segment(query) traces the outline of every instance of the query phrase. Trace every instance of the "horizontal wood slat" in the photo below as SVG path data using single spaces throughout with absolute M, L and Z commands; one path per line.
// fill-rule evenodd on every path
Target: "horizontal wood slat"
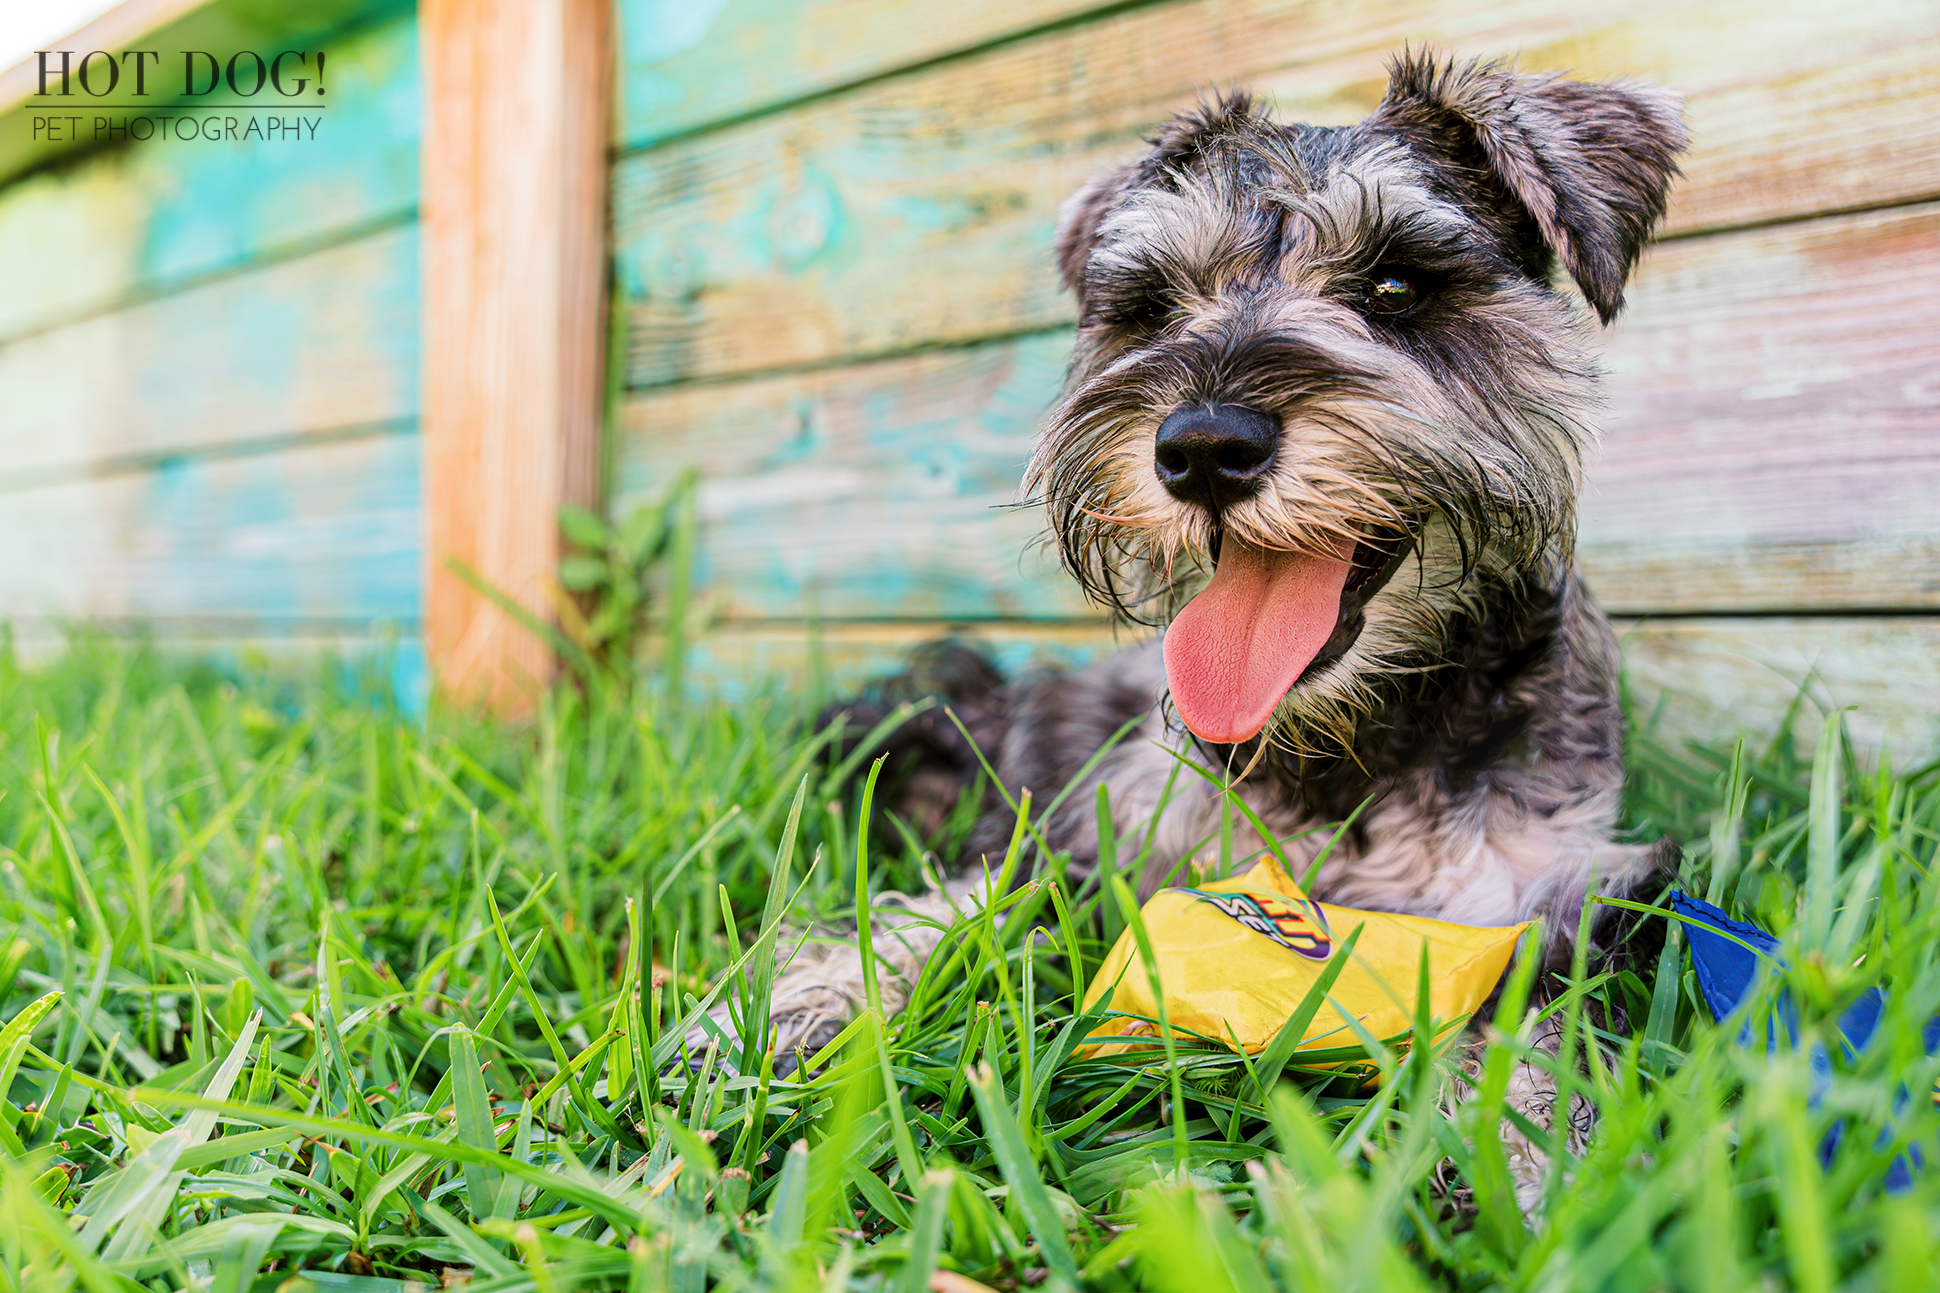
M 1627 612 L 1940 607 L 1940 531 L 1933 501 L 1940 496 L 1940 203 L 1669 243 L 1652 250 L 1607 354 L 1613 414 L 1584 513 L 1581 559 L 1606 607 Z
M 418 437 L 396 434 L 233 457 L 178 459 L 147 470 L 10 492 L 0 506 L 0 606 L 11 619 L 86 618 L 159 621 L 212 620 L 273 630 L 278 623 L 389 621 L 414 626 L 420 615 L 422 531 Z
M 1069 333 L 1060 333 L 773 379 L 655 392 L 629 401 L 617 457 L 617 514 L 656 494 L 687 465 L 702 472 L 703 580 L 726 594 L 731 614 L 782 618 L 814 610 L 828 618 L 1059 617 L 1091 613 L 1053 559 L 1026 549 L 1043 525 L 1038 510 L 1010 508 L 1040 414 L 1057 389 L 1069 349 Z
M 1618 622 L 1627 678 L 1642 725 L 1654 739 L 1676 745 L 1689 738 L 1727 746 L 1740 730 L 1757 739 L 1771 738 L 1807 679 L 1812 700 L 1800 711 L 1800 734 L 1808 741 L 1827 711 L 1849 705 L 1848 727 L 1861 749 L 1887 748 L 1902 767 L 1940 753 L 1940 616 L 1858 618 L 1730 617 Z M 821 669 L 824 683 L 836 693 L 906 668 L 911 647 L 946 637 L 957 637 L 987 650 L 1012 677 L 1037 666 L 1082 667 L 1138 641 L 1137 635 L 1098 624 L 988 625 L 945 621 L 824 626 L 814 643 L 800 624 L 729 623 L 697 643 L 693 675 L 700 686 L 734 698 L 776 676 L 799 685 Z
M 1895 0 L 1849 9 L 1835 22 L 1807 0 L 1705 4 L 1383 3 L 1203 3 L 1136 8 L 638 154 L 615 167 L 618 274 L 632 301 L 629 379 L 635 386 L 832 360 L 1047 327 L 1070 317 L 1048 264 L 1054 207 L 1086 176 L 1135 152 L 1139 134 L 1205 86 L 1248 82 L 1277 99 L 1286 117 L 1331 122 L 1353 120 L 1379 100 L 1383 57 L 1411 39 L 1461 53 L 1516 53 L 1525 67 L 1655 79 L 1685 91 L 1697 141 L 1672 210 L 1674 232 L 1932 197 L 1940 190 L 1940 10 L 1922 0 Z
M 932 0 L 619 0 L 616 7 L 622 81 L 614 139 L 621 147 L 637 147 L 892 70 L 916 64 L 1090 12 L 1116 7 L 1123 0 L 984 0 L 980 3 L 936 3 Z
M 0 402 L 6 430 L 0 433 L 0 493 L 118 462 L 412 418 L 418 413 L 418 234 L 406 226 L 0 346 Z
M 160 138 L 101 151 L 67 168 L 44 170 L 0 191 L 0 344 L 30 333 L 249 266 L 412 216 L 418 199 L 419 79 L 415 22 L 406 14 L 329 46 L 327 109 L 306 114 L 319 123 L 313 136 L 269 141 Z M 210 114 L 229 105 L 211 99 Z
M 1701 618 L 1620 624 L 1627 678 L 1640 716 L 1656 713 L 1652 734 L 1672 743 L 1695 738 L 1715 745 L 1740 731 L 1763 739 L 1775 734 L 1808 676 L 1811 701 L 1800 709 L 1797 734 L 1808 745 L 1827 712 L 1848 705 L 1847 728 L 1862 749 L 1886 748 L 1902 768 L 1940 755 L 1940 617 L 1885 616 L 1861 618 Z
M 1940 606 L 1940 535 L 1860 534 L 1796 542 L 1722 542 L 1696 537 L 1646 544 L 1600 543 L 1594 529 L 1584 535 L 1590 546 L 1579 552 L 1579 563 L 1600 603 L 1619 614 L 1805 611 L 1896 611 Z M 1862 491 L 1877 491 L 1880 482 L 1862 482 Z M 1676 469 L 1668 465 L 1661 474 L 1668 479 Z
M 394 704 L 404 713 L 422 718 L 428 707 L 431 679 L 421 643 L 411 625 L 398 623 L 265 621 L 244 616 L 165 621 L 146 620 L 128 625 L 93 620 L 81 629 L 87 635 L 134 632 L 143 648 L 161 656 L 214 665 L 246 676 L 266 673 L 285 678 L 304 670 L 312 678 L 324 677 L 375 702 Z M 77 636 L 74 621 L 10 620 L 16 657 L 31 665 L 54 658 Z
M 956 638 L 988 653 L 1010 678 L 1039 668 L 1082 668 L 1138 640 L 1137 634 L 1097 621 L 1070 623 L 1012 623 L 939 620 L 915 620 L 899 623 L 826 623 L 811 633 L 802 623 L 729 622 L 695 642 L 690 676 L 696 689 L 738 699 L 761 686 L 779 683 L 798 686 L 813 682 L 819 668 L 823 685 L 838 697 L 870 681 L 906 670 L 912 648 L 946 638 Z

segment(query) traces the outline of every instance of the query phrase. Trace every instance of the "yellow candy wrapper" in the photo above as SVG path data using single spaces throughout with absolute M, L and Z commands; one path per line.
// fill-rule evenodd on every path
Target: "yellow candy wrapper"
M 1503 927 L 1478 927 L 1420 917 L 1373 912 L 1313 902 L 1270 857 L 1241 876 L 1192 888 L 1170 888 L 1155 894 L 1141 909 L 1174 1031 L 1194 1032 L 1256 1054 L 1270 1044 L 1357 925 L 1362 930 L 1357 943 L 1295 1052 L 1358 1045 L 1341 1012 L 1348 1011 L 1377 1039 L 1386 1040 L 1412 1027 L 1422 948 L 1429 949 L 1430 1014 L 1449 1026 L 1478 1007 L 1495 988 L 1529 922 Z M 1110 992 L 1112 1009 L 1156 1019 L 1159 1015 L 1132 931 L 1127 929 L 1089 982 L 1087 1008 Z M 1094 1032 L 1083 1054 L 1152 1046 L 1150 1041 L 1111 1043 L 1107 1038 L 1156 1036 L 1156 1026 L 1114 1018 Z

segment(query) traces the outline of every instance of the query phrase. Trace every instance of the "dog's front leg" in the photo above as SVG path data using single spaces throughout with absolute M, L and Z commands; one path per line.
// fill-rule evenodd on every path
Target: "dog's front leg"
M 1533 1056 L 1516 1058 L 1504 1091 L 1504 1115 L 1499 1124 L 1499 1134 L 1516 1203 L 1525 1218 L 1532 1221 L 1539 1215 L 1548 1177 L 1558 1086 L 1554 1067 L 1559 1061 L 1564 1023 L 1553 1014 L 1536 1025 L 1528 1045 L 1547 1059 L 1547 1064 Z M 1454 1093 L 1459 1104 L 1473 1100 L 1482 1085 L 1491 1041 L 1469 1042 Z M 1584 1097 L 1572 1094 L 1567 1115 L 1565 1150 L 1572 1158 L 1583 1155 L 1594 1129 L 1594 1110 Z M 1528 1135 L 1510 1113 L 1547 1134 L 1540 1141 Z
M 778 1073 L 787 1073 L 834 1038 L 866 1002 L 866 982 L 861 944 L 852 928 L 811 930 L 798 939 L 784 939 L 777 953 L 777 974 L 771 989 L 769 1017 Z M 925 895 L 883 894 L 872 905 L 870 925 L 878 988 L 886 1017 L 900 1012 L 929 958 L 954 920 L 979 909 L 984 881 L 979 877 L 957 879 Z M 698 1056 L 718 1033 L 736 1036 L 731 1007 L 724 1002 L 709 1011 L 711 1024 L 697 1023 L 688 1033 L 689 1052 Z

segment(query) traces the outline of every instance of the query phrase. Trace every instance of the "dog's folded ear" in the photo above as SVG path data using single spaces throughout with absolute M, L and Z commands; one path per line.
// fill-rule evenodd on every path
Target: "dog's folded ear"
M 1079 295 L 1082 306 L 1084 270 L 1097 243 L 1099 230 L 1105 219 L 1135 183 L 1138 171 L 1137 166 L 1126 166 L 1099 175 L 1086 182 L 1059 206 L 1054 241 L 1055 256 L 1063 287 Z
M 1497 62 L 1445 62 L 1425 53 L 1406 53 L 1391 63 L 1389 91 L 1374 121 L 1439 137 L 1451 127 L 1471 140 L 1508 193 L 1529 213 L 1542 237 L 1607 325 L 1623 306 L 1623 286 L 1665 208 L 1671 182 L 1679 173 L 1675 159 L 1688 143 L 1679 96 L 1670 90 L 1628 82 L 1588 83 L 1514 73 Z
M 1089 180 L 1061 204 L 1057 216 L 1054 251 L 1063 286 L 1082 297 L 1084 268 L 1097 244 L 1099 230 L 1107 217 L 1133 189 L 1153 184 L 1165 184 L 1172 169 L 1188 165 L 1202 150 L 1257 120 L 1251 95 L 1243 89 L 1233 88 L 1200 101 L 1196 108 L 1180 112 L 1147 141 L 1153 148 L 1134 163 L 1108 171 Z

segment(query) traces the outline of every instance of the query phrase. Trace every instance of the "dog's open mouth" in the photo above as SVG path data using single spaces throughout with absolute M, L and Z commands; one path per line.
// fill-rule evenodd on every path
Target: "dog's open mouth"
M 1281 699 L 1299 680 L 1345 654 L 1365 627 L 1364 607 L 1395 572 L 1408 548 L 1407 537 L 1340 545 L 1335 554 L 1324 556 L 1264 549 L 1229 536 L 1219 548 L 1214 579 L 1176 617 L 1165 635 L 1163 652 L 1172 700 L 1187 728 L 1200 738 L 1225 745 L 1248 740 L 1263 729 Z

